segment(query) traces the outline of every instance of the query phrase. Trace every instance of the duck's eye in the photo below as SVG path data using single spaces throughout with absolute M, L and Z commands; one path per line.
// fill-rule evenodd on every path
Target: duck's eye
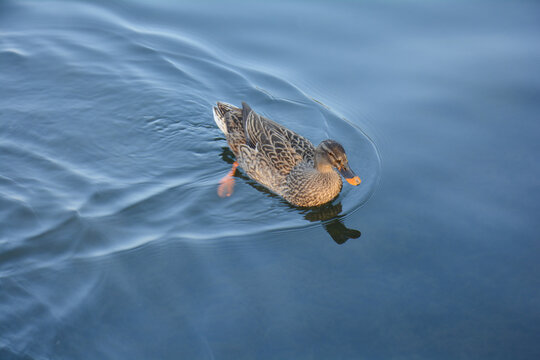
M 335 156 L 333 153 L 329 152 L 328 153 L 329 157 L 332 162 L 335 163 L 339 163 L 339 161 Z
M 339 157 L 339 158 L 334 155 L 335 154 L 329 153 L 329 158 L 331 161 L 332 165 L 339 169 L 341 169 L 342 168 L 344 163 L 343 159 Z

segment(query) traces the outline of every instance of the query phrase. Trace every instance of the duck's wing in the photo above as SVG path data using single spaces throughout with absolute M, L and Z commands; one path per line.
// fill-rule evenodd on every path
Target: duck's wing
M 306 142 L 313 147 L 308 140 L 276 123 L 257 114 L 244 102 L 242 111 L 243 119 L 244 131 L 246 138 L 246 144 L 255 149 L 268 160 L 269 165 L 277 172 L 281 175 L 285 175 L 289 173 L 291 169 L 304 159 L 304 153 L 309 153 L 308 149 L 302 149 L 293 145 L 293 140 L 297 143 L 302 141 Z
M 271 120 L 261 116 L 255 112 L 245 103 L 243 103 L 242 116 L 245 136 L 247 145 L 253 148 L 257 148 L 267 156 L 270 160 L 272 165 L 281 173 L 286 174 L 299 162 L 303 160 L 308 161 L 313 159 L 314 147 L 310 141 L 298 134 Z

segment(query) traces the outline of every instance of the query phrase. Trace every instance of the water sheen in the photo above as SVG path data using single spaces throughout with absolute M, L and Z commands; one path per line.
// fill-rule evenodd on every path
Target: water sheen
M 538 146 L 540 90 L 539 5 L 530 3 L 318 2 L 266 3 L 253 2 L 157 2 L 3 1 L 0 6 L 0 359 L 320 359 L 403 358 L 526 359 L 540 356 L 536 338 L 540 332 L 539 249 Z M 234 159 L 210 112 L 216 101 L 250 104 L 254 110 L 302 134 L 316 144 L 329 137 L 344 144 L 352 169 L 363 179 L 359 187 L 345 186 L 336 200 L 319 208 L 301 208 L 291 205 L 237 171 L 234 196 L 221 200 L 215 191 Z

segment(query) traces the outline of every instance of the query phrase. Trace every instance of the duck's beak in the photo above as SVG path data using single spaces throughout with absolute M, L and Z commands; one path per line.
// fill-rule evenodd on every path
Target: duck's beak
M 352 171 L 348 164 L 346 164 L 340 169 L 338 169 L 341 175 L 345 178 L 348 183 L 354 186 L 356 186 L 360 184 L 361 183 L 361 179 Z

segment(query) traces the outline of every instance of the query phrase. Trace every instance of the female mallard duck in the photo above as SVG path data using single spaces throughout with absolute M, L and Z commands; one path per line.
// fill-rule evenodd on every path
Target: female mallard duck
M 223 197 L 231 195 L 234 184 L 233 175 L 237 166 L 241 167 L 250 177 L 294 205 L 305 207 L 317 206 L 329 202 L 339 194 L 342 186 L 341 178 L 335 169 L 352 185 L 358 185 L 361 181 L 350 168 L 343 146 L 333 140 L 324 140 L 315 148 L 310 141 L 273 121 L 257 114 L 244 102 L 242 109 L 219 101 L 213 109 L 215 122 L 225 135 L 229 146 L 237 159 L 228 175 L 221 179 L 218 194 Z

